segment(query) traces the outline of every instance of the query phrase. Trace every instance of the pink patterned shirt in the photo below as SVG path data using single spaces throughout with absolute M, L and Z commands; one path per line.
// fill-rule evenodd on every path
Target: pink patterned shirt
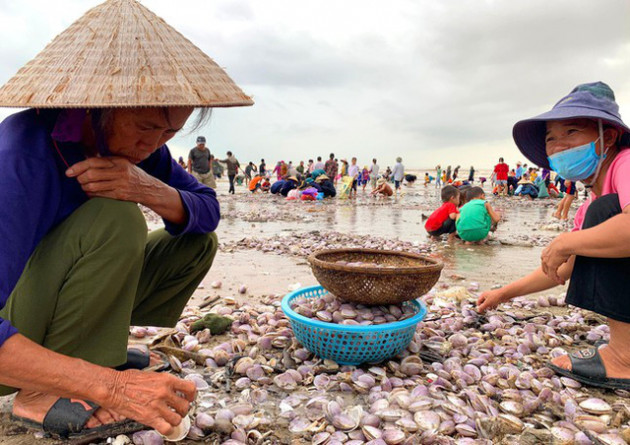
M 602 195 L 613 194 L 618 194 L 621 209 L 623 210 L 626 206 L 630 205 L 630 148 L 623 148 L 617 155 L 611 164 L 607 172 L 602 189 Z M 576 213 L 574 220 L 574 226 L 573 231 L 581 230 L 588 207 L 593 200 L 597 199 L 596 195 L 592 193 L 590 197 L 586 202 L 581 205 Z

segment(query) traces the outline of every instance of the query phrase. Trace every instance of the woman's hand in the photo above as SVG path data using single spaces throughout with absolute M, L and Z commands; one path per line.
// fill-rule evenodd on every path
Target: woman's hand
M 138 203 L 150 208 L 163 218 L 173 223 L 183 225 L 188 221 L 188 215 L 185 210 L 179 192 L 156 178 L 148 174 L 126 158 L 113 156 L 111 157 L 91 158 L 73 165 L 65 172 L 67 176 L 76 178 L 82 188 L 89 197 L 101 197 Z
M 92 364 L 86 361 L 61 355 L 36 344 L 20 334 L 15 334 L 4 342 L 0 349 L 0 383 L 6 385 L 46 394 L 93 401 L 106 410 L 117 415 L 112 418 L 101 418 L 104 423 L 122 417 L 132 419 L 155 429 L 164 434 L 170 434 L 173 428 L 181 423 L 182 418 L 186 415 L 196 394 L 196 387 L 193 382 L 180 379 L 170 374 L 131 370 L 122 372 Z
M 506 296 L 502 288 L 484 292 L 478 297 L 477 303 L 477 310 L 480 312 L 484 312 L 487 310 L 496 308 L 500 304 L 509 300 L 509 297 Z
M 175 426 L 179 425 L 190 409 L 190 403 L 194 401 L 196 394 L 196 387 L 194 382 L 182 380 L 170 374 L 129 370 L 122 372 L 117 372 L 114 381 L 114 386 L 102 404 L 102 406 L 126 417 L 153 428 L 162 434 L 169 435 Z
M 567 238 L 570 234 L 565 233 L 558 236 L 544 249 L 541 255 L 541 263 L 542 271 L 553 281 L 558 284 L 565 284 L 565 279 L 558 274 L 558 269 L 569 260 L 571 254 L 566 251 Z
M 146 202 L 148 197 L 158 188 L 157 179 L 149 175 L 127 159 L 123 157 L 113 157 L 90 158 L 72 165 L 66 172 L 67 176 L 76 178 L 82 188 L 89 197 L 101 197 L 140 203 Z

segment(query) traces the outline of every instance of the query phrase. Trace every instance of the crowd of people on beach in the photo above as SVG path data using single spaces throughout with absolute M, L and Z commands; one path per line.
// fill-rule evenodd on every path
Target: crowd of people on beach
M 372 159 L 370 166 L 359 167 L 356 156 L 349 162 L 345 159 L 338 160 L 332 152 L 324 163 L 321 156 L 307 162 L 301 161 L 296 165 L 292 162 L 278 161 L 272 169 L 267 167 L 265 159 L 261 159 L 258 165 L 251 161 L 243 168 L 232 152 L 228 150 L 226 159 L 218 160 L 210 153 L 204 136 L 199 136 L 195 147 L 191 148 L 187 164 L 180 156 L 179 163 L 201 183 L 216 189 L 216 179 L 220 178 L 224 169 L 220 164 L 226 164 L 229 183 L 229 193 L 235 194 L 235 184 L 245 185 L 251 193 L 263 192 L 278 195 L 290 200 L 313 201 L 336 197 L 345 198 L 355 198 L 359 189 L 365 192 L 368 185 L 372 196 L 388 197 L 398 194 L 404 181 L 411 185 L 417 180 L 417 176 L 405 173 L 401 157 L 397 158 L 393 169 L 388 167 L 383 172 L 376 159 Z M 467 176 L 460 175 L 461 166 L 443 168 L 438 164 L 435 170 L 435 178 L 426 172 L 424 178 L 425 187 L 435 181 L 435 188 L 440 188 L 442 205 L 432 213 L 425 223 L 425 229 L 431 238 L 437 239 L 442 235 L 447 235 L 449 240 L 459 238 L 466 244 L 483 243 L 497 227 L 502 215 L 487 202 L 484 186 L 488 179 L 484 177 L 475 178 L 476 169 L 471 165 Z M 552 216 L 563 221 L 567 221 L 570 207 L 577 195 L 577 185 L 575 181 L 565 180 L 547 168 L 530 167 L 518 161 L 512 170 L 502 156 L 493 168 L 489 180 L 492 195 L 500 197 L 516 196 L 529 199 L 562 198 Z
M 342 198 L 356 198 L 359 189 L 365 192 L 369 184 L 371 196 L 388 197 L 401 193 L 401 187 L 404 183 L 411 185 L 418 179 L 416 175 L 406 173 L 401 157 L 396 158 L 393 169 L 389 166 L 383 171 L 375 158 L 371 160 L 371 165 L 360 167 L 355 156 L 349 162 L 345 159 L 338 160 L 332 152 L 324 163 L 320 155 L 315 160 L 309 159 L 307 165 L 301 160 L 297 165 L 292 162 L 278 161 L 273 168 L 268 168 L 265 159 L 261 159 L 258 165 L 251 161 L 243 168 L 231 151 L 227 151 L 227 159 L 217 160 L 207 147 L 205 136 L 198 136 L 197 145 L 190 150 L 187 164 L 181 156 L 177 162 L 200 182 L 216 190 L 216 179 L 221 178 L 224 169 L 220 164 L 226 164 L 229 183 L 229 193 L 235 194 L 235 185 L 245 185 L 251 193 L 261 192 L 281 195 L 290 200 L 310 201 L 338 196 Z

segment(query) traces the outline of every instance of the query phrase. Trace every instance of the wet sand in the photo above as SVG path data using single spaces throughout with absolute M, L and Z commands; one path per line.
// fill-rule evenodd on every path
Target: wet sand
M 503 212 L 505 219 L 487 245 L 466 246 L 460 242 L 432 241 L 428 239 L 423 226 L 422 214 L 428 215 L 440 204 L 437 190 L 431 185 L 425 188 L 421 183 L 404 189 L 405 194 L 400 198 L 376 199 L 360 191 L 357 200 L 329 200 L 322 202 L 293 202 L 269 195 L 252 195 L 240 185 L 235 196 L 227 195 L 227 181 L 219 181 L 218 191 L 223 217 L 218 231 L 221 246 L 212 268 L 189 303 L 194 307 L 209 298 L 231 296 L 240 301 L 258 300 L 264 295 L 283 295 L 297 283 L 307 286 L 316 284 L 302 250 L 297 249 L 286 255 L 241 247 L 252 239 L 265 240 L 276 238 L 282 246 L 291 245 L 294 237 L 308 238 L 310 233 L 324 244 L 327 236 L 338 233 L 364 240 L 366 236 L 388 241 L 404 241 L 444 262 L 445 267 L 436 289 L 457 285 L 482 290 L 510 282 L 538 267 L 542 246 L 560 232 L 539 229 L 552 221 L 551 215 L 558 200 L 529 201 L 518 198 L 497 198 L 489 195 L 489 203 Z M 33 436 L 13 427 L 8 419 L 11 397 L 2 398 L 2 414 L 0 426 L 0 444 L 23 444 L 36 442 Z M 149 228 L 160 227 L 160 222 L 150 217 Z M 211 289 L 211 283 L 217 280 L 223 281 L 220 289 Z M 238 294 L 238 288 L 242 285 L 247 285 L 246 295 Z M 55 442 L 41 438 L 37 443 L 45 444 Z M 563 289 L 559 288 L 553 292 L 561 293 Z

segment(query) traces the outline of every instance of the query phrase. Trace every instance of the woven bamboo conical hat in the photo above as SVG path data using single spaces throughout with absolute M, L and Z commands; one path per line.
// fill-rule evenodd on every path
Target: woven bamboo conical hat
M 108 0 L 90 10 L 59 35 L 0 89 L 0 106 L 9 107 L 54 108 L 80 108 L 168 106 L 221 107 L 252 105 L 252 101 L 214 61 L 162 19 L 135 0 Z

